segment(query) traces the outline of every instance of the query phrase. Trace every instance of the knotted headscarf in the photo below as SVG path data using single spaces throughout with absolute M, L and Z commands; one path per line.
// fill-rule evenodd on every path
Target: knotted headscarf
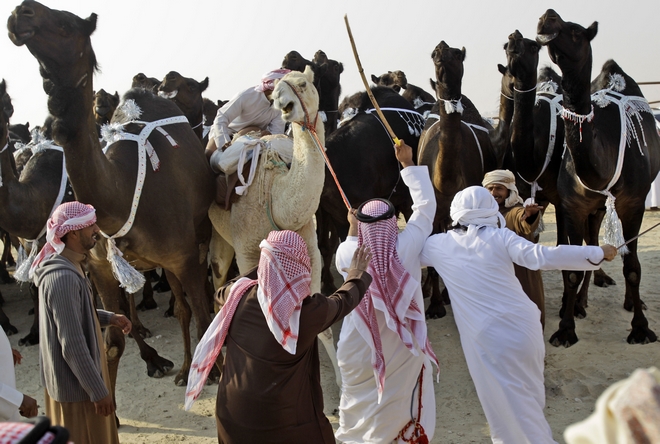
M 292 70 L 281 68 L 283 69 L 276 69 L 265 74 L 262 77 L 260 84 L 253 88 L 257 91 L 263 92 L 273 90 L 274 86 L 275 80 L 280 79 Z
M 30 267 L 29 277 L 32 278 L 37 267 L 46 258 L 55 253 L 59 254 L 64 250 L 65 246 L 61 239 L 64 235 L 71 231 L 79 230 L 90 226 L 96 223 L 96 216 L 94 207 L 75 201 L 60 204 L 55 210 L 47 222 L 46 242 Z
M 379 403 L 384 389 L 386 369 L 376 311 L 380 311 L 384 314 L 387 327 L 398 335 L 403 343 L 414 355 L 418 354 L 413 341 L 413 337 L 422 351 L 437 365 L 438 361 L 431 347 L 428 337 L 423 308 L 418 305 L 414 298 L 416 288 L 419 284 L 404 267 L 399 258 L 396 248 L 398 229 L 396 215 L 390 218 L 371 223 L 360 222 L 358 226 L 358 246 L 365 245 L 370 248 L 373 256 L 367 271 L 374 278 L 364 297 L 356 309 L 357 328 L 361 335 L 369 345 L 372 351 L 372 362 L 378 390 L 378 401 Z M 369 216 L 381 216 L 389 210 L 388 204 L 380 200 L 368 201 L 360 211 Z
M 260 245 L 261 253 L 257 274 L 258 280 L 243 278 L 236 281 L 229 292 L 225 303 L 208 328 L 196 348 L 191 366 L 185 398 L 185 409 L 189 410 L 199 396 L 211 369 L 214 365 L 224 343 L 236 309 L 241 299 L 254 285 L 258 284 L 257 296 L 267 324 L 278 343 L 290 354 L 295 354 L 299 330 L 299 321 L 302 302 L 311 293 L 311 263 L 306 244 L 300 235 L 291 230 L 272 231 Z
M 505 202 L 505 207 L 509 208 L 517 204 L 522 204 L 523 200 L 519 195 L 515 182 L 515 176 L 510 170 L 495 170 L 490 172 L 486 173 L 482 182 L 483 187 L 493 184 L 498 184 L 506 187 L 509 191 L 509 195 Z
M 459 225 L 468 227 L 468 235 L 474 236 L 478 229 L 483 226 L 498 227 L 502 228 L 506 226 L 505 220 L 499 211 L 499 206 L 487 189 L 479 186 L 471 186 L 457 193 L 452 201 L 450 208 L 450 215 L 454 225 Z

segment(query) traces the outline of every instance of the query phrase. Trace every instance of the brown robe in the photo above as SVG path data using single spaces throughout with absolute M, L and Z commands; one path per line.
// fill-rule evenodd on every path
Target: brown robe
M 545 324 L 545 312 L 544 291 L 541 270 L 532 270 L 518 265 L 514 263 L 515 274 L 528 297 L 535 303 L 541 312 L 541 321 L 543 329 Z M 538 242 L 538 238 L 534 234 L 537 229 L 541 219 L 541 213 L 537 214 L 530 223 L 529 218 L 524 220 L 521 217 L 525 210 L 521 204 L 508 208 L 499 207 L 506 221 L 506 227 L 527 240 L 534 243 Z
M 350 270 L 346 282 L 331 296 L 316 294 L 306 298 L 302 305 L 296 354 L 291 355 L 277 342 L 268 327 L 257 297 L 257 286 L 253 287 L 244 295 L 237 308 L 226 338 L 226 353 L 222 375 L 219 384 L 216 406 L 216 418 L 219 443 L 234 444 L 272 443 L 293 444 L 323 443 L 335 444 L 332 427 L 323 412 L 323 396 L 321 387 L 317 335 L 348 314 L 357 306 L 371 282 L 369 273 Z M 231 283 L 219 290 L 216 299 L 217 303 L 223 306 L 231 288 Z M 247 278 L 256 279 L 256 268 L 247 274 Z

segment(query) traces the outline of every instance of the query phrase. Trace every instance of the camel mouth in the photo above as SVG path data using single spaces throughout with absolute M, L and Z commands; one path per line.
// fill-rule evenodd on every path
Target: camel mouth
M 17 46 L 21 46 L 31 39 L 35 34 L 36 33 L 32 30 L 23 32 L 18 33 L 14 32 L 9 32 L 9 37 L 12 42 Z
M 95 110 L 96 114 L 103 116 L 109 113 L 110 109 L 110 107 L 104 106 L 102 107 L 96 107 Z
M 294 107 L 294 106 L 293 102 L 290 102 L 281 108 L 281 110 L 283 114 L 287 114 L 291 113 Z
M 537 43 L 541 44 L 542 45 L 546 45 L 552 41 L 558 36 L 558 32 L 554 32 L 556 33 L 548 34 L 538 34 L 536 38 Z
M 172 99 L 176 97 L 178 93 L 178 90 L 175 90 L 170 92 L 160 91 L 158 93 L 159 96 L 166 99 Z

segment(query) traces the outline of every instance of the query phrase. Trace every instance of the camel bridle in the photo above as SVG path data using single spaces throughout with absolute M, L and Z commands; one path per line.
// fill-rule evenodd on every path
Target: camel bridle
M 313 143 L 321 154 L 337 186 L 343 201 L 349 212 L 352 208 L 351 205 L 341 186 L 328 158 L 325 152 L 325 147 L 321 144 L 316 131 L 316 126 L 318 119 L 319 113 L 317 110 L 313 125 L 310 125 L 309 113 L 299 92 L 291 83 L 286 80 L 281 80 L 290 87 L 292 91 L 297 98 L 304 112 L 304 122 L 293 122 L 300 125 L 304 133 L 307 130 L 311 136 Z

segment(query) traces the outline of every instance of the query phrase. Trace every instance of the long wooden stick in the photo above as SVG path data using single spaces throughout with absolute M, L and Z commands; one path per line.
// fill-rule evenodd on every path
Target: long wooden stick
M 358 68 L 359 73 L 366 89 L 366 91 L 376 111 L 391 137 L 395 145 L 399 146 L 401 143 L 392 129 L 381 110 L 372 92 L 364 73 L 357 50 L 347 16 L 346 14 L 344 18 L 348 34 L 354 55 Z

